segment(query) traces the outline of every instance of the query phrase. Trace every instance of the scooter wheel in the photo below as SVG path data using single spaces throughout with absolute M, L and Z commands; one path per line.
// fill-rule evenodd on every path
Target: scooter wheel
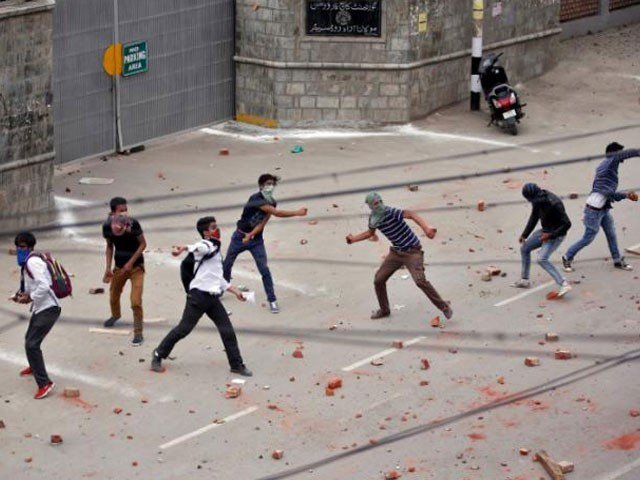
M 507 130 L 511 135 L 516 136 L 518 133 L 518 129 L 517 124 L 514 120 L 513 122 L 507 122 L 506 127 Z

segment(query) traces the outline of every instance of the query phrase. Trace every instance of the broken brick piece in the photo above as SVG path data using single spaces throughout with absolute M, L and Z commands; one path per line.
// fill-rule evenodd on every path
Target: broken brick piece
M 236 398 L 240 396 L 242 391 L 241 387 L 233 385 L 228 387 L 225 393 L 225 398 L 231 399 L 232 398 Z
M 569 461 L 561 461 L 557 463 L 563 473 L 569 473 L 573 471 L 574 469 L 574 463 L 573 463 Z
M 278 406 L 274 404 L 268 404 L 267 407 L 268 409 L 273 410 L 277 410 L 278 408 Z
M 72 387 L 66 387 L 64 390 L 64 397 L 69 398 L 76 398 L 80 396 L 80 391 L 78 388 Z
M 89 293 L 93 295 L 99 294 L 103 294 L 105 291 L 105 289 L 101 287 L 97 287 L 99 288 L 90 288 Z
M 485 210 L 486 206 L 485 201 L 483 200 L 479 200 L 477 203 L 477 210 L 482 212 L 483 211 Z
M 0 420 L 0 429 L 2 429 L 6 428 L 6 426 L 3 420 Z
M 539 358 L 535 357 L 526 357 L 524 361 L 525 365 L 529 367 L 539 366 L 540 365 L 540 361 Z
M 441 321 L 439 316 L 436 316 L 431 319 L 430 323 L 432 327 L 436 328 L 441 326 Z
M 119 414 L 123 411 L 122 408 L 118 407 L 115 407 L 113 410 L 113 411 L 115 414 Z
M 299 359 L 305 357 L 300 349 L 295 349 L 293 353 L 292 354 L 293 358 L 297 358 Z
M 571 192 L 569 195 L 569 199 L 577 199 L 579 197 L 578 193 L 574 192 Z
M 429 385 L 429 381 L 423 380 L 421 381 L 420 381 L 419 385 L 422 386 L 427 386 Z
M 502 385 L 505 383 L 505 380 L 503 376 L 499 376 L 501 377 L 498 377 L 497 382 L 498 383 Z
M 32 461 L 32 457 L 27 457 L 24 459 L 25 463 L 31 463 Z
M 385 474 L 385 480 L 393 480 L 401 478 L 401 474 L 398 472 L 394 470 L 393 470 L 391 471 L 390 471 Z
M 393 348 L 402 349 L 403 347 L 404 346 L 402 341 L 400 340 L 395 340 L 392 342 L 392 346 Z
M 223 148 L 219 150 L 219 155 L 225 155 L 223 156 L 229 155 L 229 149 L 227 148 Z
M 426 370 L 430 368 L 430 364 L 428 359 L 425 358 L 421 359 L 421 361 L 422 366 L 421 367 L 422 370 Z
M 487 267 L 487 272 L 491 274 L 493 276 L 497 276 L 501 274 L 501 269 L 495 266 L 490 265 L 490 266 Z
M 631 409 L 628 414 L 632 417 L 636 417 L 640 416 L 640 411 L 635 409 Z M 3 426 L 4 424 L 0 421 L 1 428 L 5 428 Z
M 411 184 L 407 187 L 409 191 L 414 192 L 419 190 L 419 185 L 413 184 Z
M 412 466 L 413 467 L 408 467 L 407 470 L 407 472 L 412 473 L 416 471 L 416 468 Z
M 530 450 L 526 448 L 520 448 L 519 451 L 520 455 L 525 456 L 527 456 L 529 454 Z
M 63 443 L 63 439 L 62 439 L 61 435 L 56 434 L 52 434 L 50 439 L 50 443 L 54 445 L 60 444 Z
M 278 460 L 282 458 L 284 454 L 284 451 L 282 450 L 274 450 L 272 453 L 272 458 Z
M 333 396 L 335 395 L 335 391 L 332 389 L 328 387 L 326 387 L 325 390 L 325 395 L 328 396 Z
M 549 332 L 550 333 L 546 333 L 545 337 L 546 341 L 552 342 L 554 341 L 558 341 L 559 339 L 559 337 L 557 333 Z
M 560 360 L 564 360 L 573 358 L 573 354 L 568 350 L 556 350 L 554 354 L 554 358 Z
M 343 387 L 342 386 L 342 379 L 338 377 L 334 377 L 330 379 L 329 379 L 327 387 L 331 389 L 335 389 Z
M 300 242 L 301 245 L 306 245 L 308 242 L 309 241 L 305 239 L 301 239 Z
M 558 298 L 558 292 L 556 291 L 549 291 L 546 296 L 547 300 L 553 300 Z

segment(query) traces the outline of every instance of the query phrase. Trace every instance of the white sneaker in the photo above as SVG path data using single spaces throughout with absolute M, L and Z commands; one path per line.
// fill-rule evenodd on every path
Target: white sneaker
M 531 284 L 531 282 L 527 279 L 520 279 L 510 285 L 513 287 L 516 288 L 530 288 Z
M 274 302 L 270 302 L 269 306 L 271 313 L 276 314 L 278 314 L 280 311 L 278 304 L 276 301 L 272 301 Z
M 568 292 L 572 290 L 572 288 L 570 284 L 565 280 L 562 284 L 557 294 L 557 298 L 560 298 L 567 294 Z

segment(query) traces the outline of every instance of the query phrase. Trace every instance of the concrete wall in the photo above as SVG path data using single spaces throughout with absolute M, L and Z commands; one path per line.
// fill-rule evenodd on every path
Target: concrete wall
M 237 4 L 236 31 L 236 100 L 238 120 L 270 126 L 308 126 L 323 125 L 399 123 L 423 116 L 442 106 L 469 97 L 470 50 L 472 33 L 471 0 L 383 0 L 382 36 L 378 38 L 308 37 L 304 32 L 304 2 L 296 0 L 240 0 Z M 484 45 L 505 51 L 505 62 L 515 83 L 540 74 L 555 64 L 555 42 L 560 31 L 558 22 L 559 0 L 510 0 L 501 2 L 489 1 L 485 4 Z M 420 32 L 418 27 L 419 13 L 427 13 L 427 32 Z
M 15 0 L 0 2 L 0 223 L 2 231 L 20 227 L 43 217 L 34 212 L 47 211 L 52 205 L 52 183 L 54 155 L 51 77 L 52 67 L 52 18 L 53 0 L 36 0 L 30 1 Z

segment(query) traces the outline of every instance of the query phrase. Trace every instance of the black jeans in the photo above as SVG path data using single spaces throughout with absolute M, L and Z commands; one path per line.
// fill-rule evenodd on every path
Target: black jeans
M 42 387 L 52 382 L 48 376 L 40 346 L 44 339 L 60 316 L 61 311 L 60 307 L 54 306 L 32 315 L 29 324 L 25 337 L 25 346 L 26 354 L 30 368 L 31 368 L 38 387 Z
M 187 299 L 182 318 L 179 324 L 168 333 L 157 348 L 160 358 L 167 358 L 171 352 L 176 343 L 188 335 L 197 324 L 204 313 L 214 322 L 220 334 L 231 368 L 237 368 L 242 366 L 243 362 L 234 330 L 224 307 L 218 297 L 196 289 L 191 289 L 187 295 Z

